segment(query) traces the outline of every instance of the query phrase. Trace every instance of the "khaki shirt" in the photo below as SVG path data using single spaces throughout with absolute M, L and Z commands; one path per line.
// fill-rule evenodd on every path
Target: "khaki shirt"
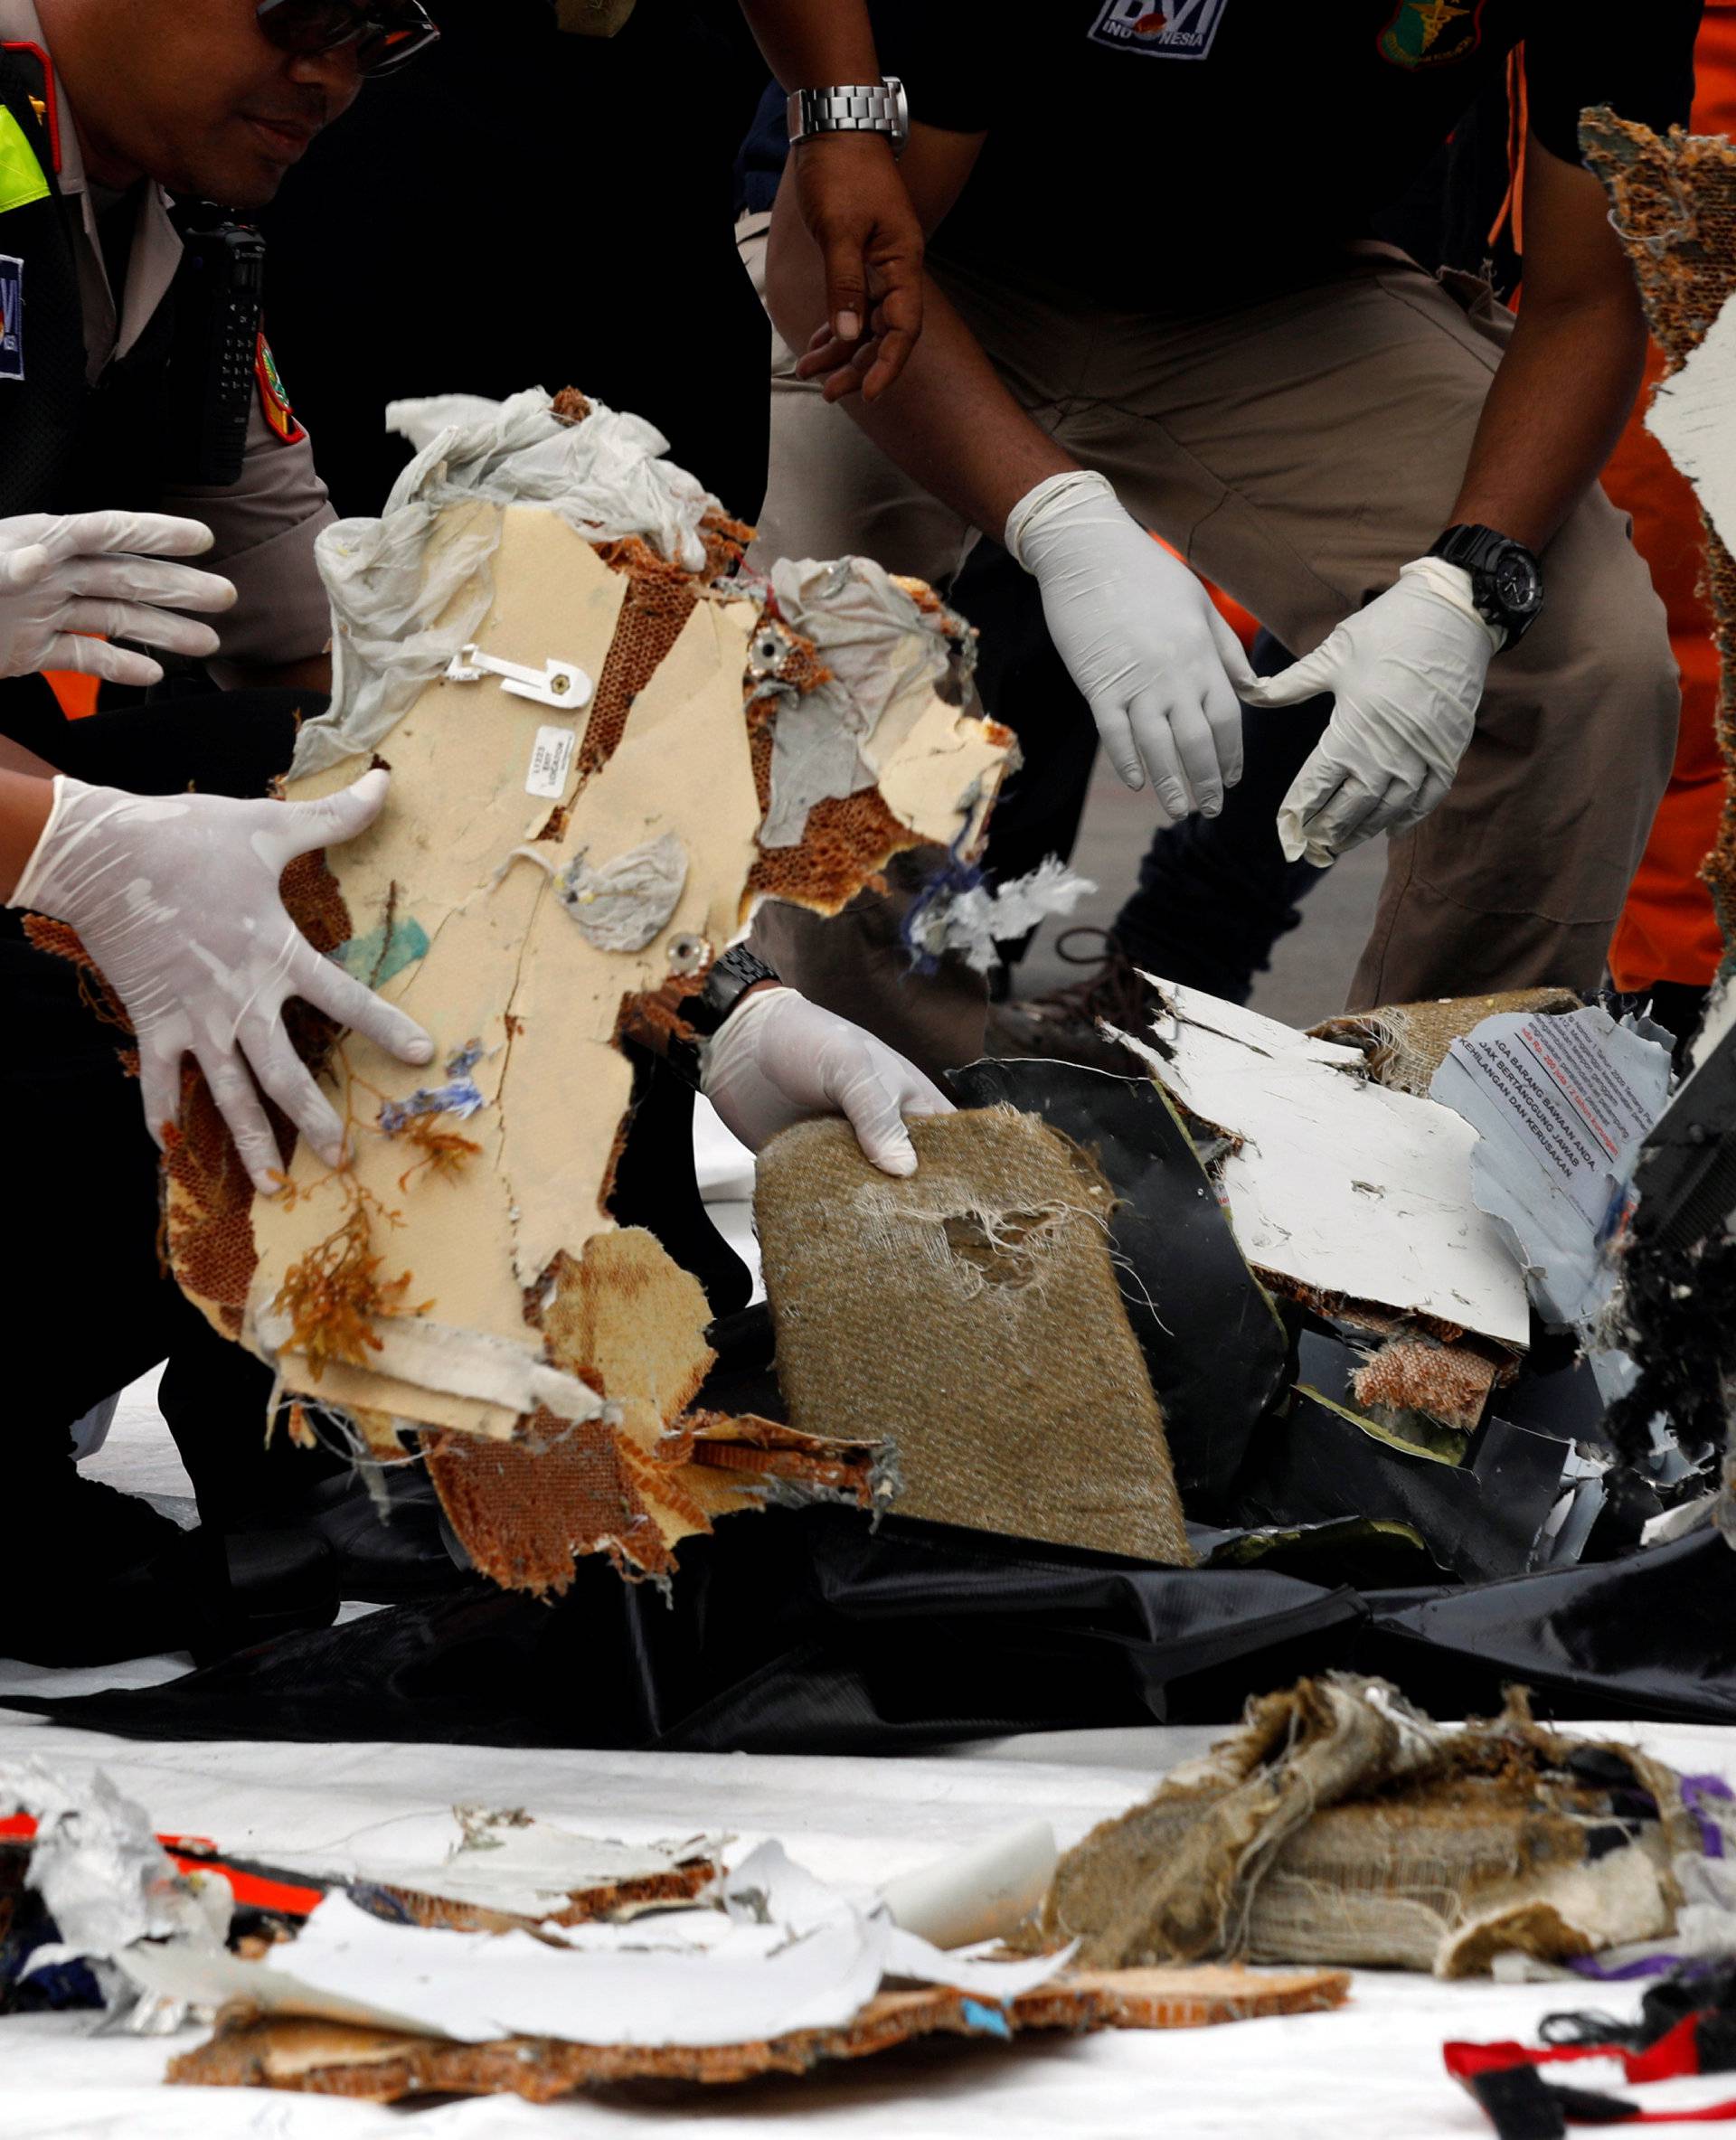
M 233 486 L 179 487 L 164 492 L 159 510 L 201 520 L 212 529 L 215 545 L 197 563 L 231 580 L 238 589 L 237 605 L 225 617 L 210 619 L 221 634 L 222 661 L 272 664 L 316 655 L 330 641 L 329 607 L 313 560 L 315 536 L 335 518 L 306 437 L 288 444 L 267 424 L 257 393 L 252 397 L 243 471 Z M 79 207 L 80 222 L 75 237 L 89 380 L 94 382 L 108 364 L 133 346 L 170 287 L 182 259 L 182 242 L 169 217 L 167 194 L 148 180 L 142 187 L 126 284 L 118 306 L 108 282 L 74 116 L 57 79 L 61 193 Z M 50 51 L 32 0 L 0 0 L 0 42 L 32 43 Z

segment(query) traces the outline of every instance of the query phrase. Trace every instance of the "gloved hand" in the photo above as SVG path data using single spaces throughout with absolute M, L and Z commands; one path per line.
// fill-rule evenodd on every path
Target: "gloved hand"
M 1251 705 L 1284 707 L 1329 690 L 1336 698 L 1327 730 L 1285 796 L 1277 821 L 1286 858 L 1324 867 L 1350 848 L 1382 833 L 1402 832 L 1424 819 L 1446 796 L 1470 740 L 1489 662 L 1505 636 L 1473 607 L 1469 572 L 1436 557 L 1405 564 L 1393 586 L 1339 626 L 1320 646 L 1274 678 L 1260 681 L 1242 693 Z
M 237 593 L 230 580 L 165 560 L 195 555 L 212 548 L 212 532 L 197 521 L 157 514 L 104 511 L 66 515 L 38 514 L 0 519 L 0 676 L 24 675 L 45 668 L 77 671 L 141 687 L 161 681 L 162 667 L 149 657 L 107 642 L 121 636 L 175 653 L 203 658 L 219 651 L 219 636 L 209 627 L 172 612 L 179 608 L 218 613 L 233 606 Z
M 1255 680 L 1237 637 L 1212 606 L 1200 580 L 1125 513 L 1105 477 L 1073 470 L 1043 480 L 1023 497 L 1006 519 L 1005 546 L 1038 580 L 1050 636 L 1087 702 L 1109 756 L 1125 784 L 1137 790 L 1149 772 L 1156 797 L 1174 820 L 1196 808 L 1212 816 L 1222 808 L 1223 789 L 1240 778 L 1242 766 L 1241 712 L 1236 698 Z
M 245 801 L 193 793 L 150 798 L 56 776 L 54 807 L 10 901 L 70 923 L 127 1012 L 137 1034 L 146 1122 L 159 1145 L 179 1112 L 182 1057 L 195 1055 L 256 1187 L 269 1195 L 280 1185 L 280 1155 L 252 1079 L 278 1104 L 328 1165 L 344 1157 L 344 1127 L 292 1047 L 280 1013 L 286 999 L 299 996 L 410 1064 L 429 1061 L 434 1045 L 419 1025 L 314 949 L 291 921 L 279 899 L 279 876 L 293 857 L 350 840 L 373 820 L 384 802 L 389 775 L 376 768 L 338 794 L 313 802 Z
M 952 1113 L 954 1105 L 915 1066 L 864 1030 L 817 1006 L 787 986 L 754 992 L 741 1004 L 705 1047 L 703 1088 L 727 1127 L 755 1153 L 792 1123 L 815 1116 L 841 1113 L 849 1119 L 865 1157 L 887 1174 L 907 1177 L 917 1171 L 916 1155 L 901 1116 Z

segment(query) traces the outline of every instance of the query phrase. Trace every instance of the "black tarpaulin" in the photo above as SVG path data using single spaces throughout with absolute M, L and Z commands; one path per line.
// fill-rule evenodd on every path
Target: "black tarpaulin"
M 280 1639 L 166 1685 L 65 1700 L 13 1697 L 9 1705 L 94 1730 L 165 1739 L 269 1738 L 827 1753 L 892 1753 L 1011 1732 L 1235 1718 L 1246 1696 L 1334 1666 L 1382 1674 L 1435 1713 L 1494 1712 L 1509 1681 L 1533 1688 L 1539 1715 L 1736 1721 L 1736 1558 L 1717 1533 L 1705 1531 L 1626 1560 L 1478 1584 L 1358 1591 L 1265 1567 L 1176 1570 L 969 1532 L 827 1507 L 740 1518 L 686 1548 L 670 1593 L 626 1586 L 605 1562 L 581 1563 L 572 1591 L 552 1606 L 486 1589 L 436 1604 L 393 1607 L 347 1626 Z M 1203 1554 L 1225 1534 L 1199 1532 Z

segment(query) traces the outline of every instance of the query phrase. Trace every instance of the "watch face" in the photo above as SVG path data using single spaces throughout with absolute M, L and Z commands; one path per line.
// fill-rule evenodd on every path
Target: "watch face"
M 1509 611 L 1519 616 L 1528 615 L 1537 608 L 1542 599 L 1541 575 L 1534 561 L 1524 552 L 1510 550 L 1495 562 L 1492 574 L 1495 589 L 1501 605 Z

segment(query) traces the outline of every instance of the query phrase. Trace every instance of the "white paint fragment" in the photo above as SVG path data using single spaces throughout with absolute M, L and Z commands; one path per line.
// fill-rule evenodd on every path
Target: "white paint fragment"
M 272 1863 L 329 1884 L 363 1883 L 386 1886 L 506 1915 L 541 1918 L 560 1912 L 575 1894 L 663 1875 L 701 1858 L 721 1864 L 723 1837 L 704 1835 L 639 1845 L 577 1833 L 525 1814 L 460 1807 L 439 1813 L 413 1814 L 364 1829 L 353 1843 L 335 1849 L 273 1852 Z M 611 1918 L 634 1913 L 611 1909 Z
M 998 958 L 998 944 L 1024 936 L 1048 918 L 1071 916 L 1080 899 L 1097 891 L 1097 883 L 1072 872 L 1058 856 L 1051 855 L 1024 875 L 992 890 L 982 883 L 936 900 L 922 911 L 912 931 L 917 947 L 931 958 L 953 951 L 976 972 L 987 973 Z
M 522 2034 L 594 2044 L 718 2046 L 756 2041 L 805 2029 L 847 2026 L 889 1976 L 946 1984 L 990 2001 L 1011 1999 L 1048 1981 L 1066 1966 L 1073 1949 L 1024 1962 L 993 1962 L 970 1950 L 948 1954 L 898 1926 L 882 1903 L 860 1903 L 793 1864 L 778 1843 L 764 1843 L 720 1881 L 713 1905 L 670 1911 L 627 1925 L 600 1923 L 492 1935 L 385 1923 L 335 1892 L 316 1908 L 294 1945 L 275 1949 L 268 1965 L 182 1945 L 129 1949 L 120 1963 L 141 1985 L 161 1994 L 216 2004 L 239 1996 L 262 2011 L 315 2015 L 476 2042 Z
M 1736 1024 L 1736 974 L 1727 971 L 1714 980 L 1698 1025 L 1691 1042 L 1684 1083 L 1711 1061 L 1723 1038 Z
M 158 1842 L 145 1811 L 120 1793 L 101 1769 L 75 1783 L 31 1759 L 0 1768 L 0 1815 L 28 1815 L 37 1822 L 25 1882 L 40 1894 L 61 1935 L 59 1943 L 36 1948 L 26 1967 L 33 1971 L 71 1957 L 108 1959 L 136 1940 L 182 1937 L 220 1941 L 227 1930 L 231 1899 L 226 1881 L 195 1882 L 181 1875 Z
M 1694 486 L 1702 505 L 1725 547 L 1736 552 L 1736 296 L 1728 300 L 1702 341 L 1677 371 L 1657 387 L 1645 422 L 1680 471 Z
M 1361 1050 L 1314 1038 L 1206 994 L 1147 975 L 1164 1006 L 1152 1029 L 1155 1045 L 1119 1033 L 1149 1065 L 1159 1082 L 1193 1115 L 1237 1141 L 1214 1169 L 1241 1251 L 1250 1263 L 1308 1289 L 1439 1319 L 1516 1347 L 1529 1340 L 1528 1303 L 1521 1268 L 1493 1220 L 1479 1210 L 1472 1192 L 1471 1156 L 1477 1132 L 1451 1108 L 1373 1083 Z

